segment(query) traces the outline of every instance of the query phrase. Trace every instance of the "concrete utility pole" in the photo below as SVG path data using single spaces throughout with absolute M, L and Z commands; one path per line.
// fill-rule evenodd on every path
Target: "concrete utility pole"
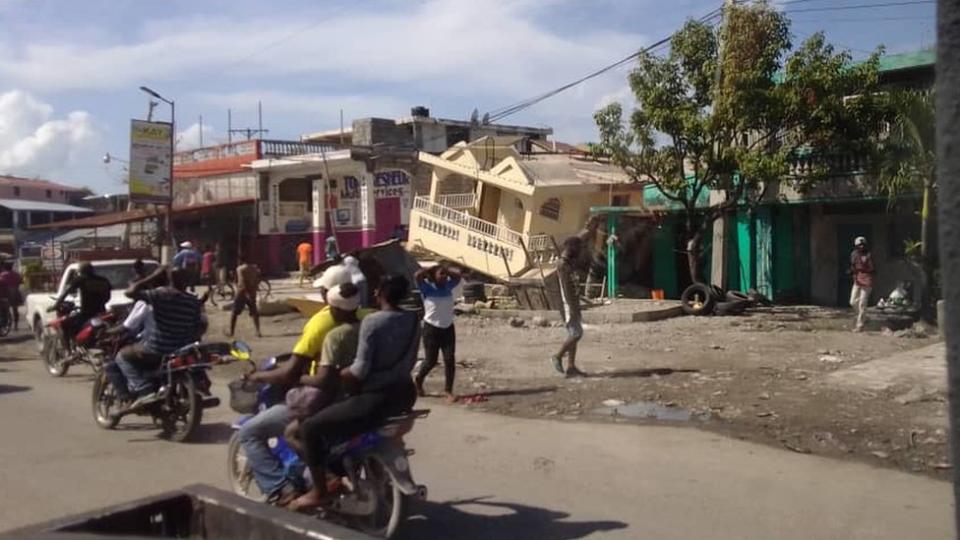
M 729 254 L 728 237 L 728 230 L 731 221 L 729 215 L 721 215 L 713 223 L 713 230 L 711 264 L 711 284 L 725 289 L 728 285 L 727 264 Z M 722 61 L 724 50 L 724 35 L 729 10 L 734 7 L 734 0 L 725 0 L 721 17 L 722 17 L 719 35 L 718 54 L 715 84 L 714 107 L 716 106 L 717 97 L 721 89 L 722 77 Z M 708 205 L 721 204 L 725 197 L 724 193 L 720 191 L 710 191 Z
M 939 190 L 939 245 L 945 307 L 945 317 L 938 323 L 945 329 L 951 436 L 951 462 L 953 466 L 955 526 L 960 531 L 960 410 L 960 311 L 960 133 L 958 129 L 960 125 L 960 3 L 955 0 L 940 0 L 938 5 L 936 77 L 937 167 Z

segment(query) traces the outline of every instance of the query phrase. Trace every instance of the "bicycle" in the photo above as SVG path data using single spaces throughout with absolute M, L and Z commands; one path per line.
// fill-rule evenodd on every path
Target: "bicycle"
M 214 301 L 214 305 L 216 305 L 216 299 L 226 303 L 234 300 L 236 296 L 236 275 L 234 271 L 229 271 L 227 274 L 227 281 L 213 284 L 209 286 L 211 293 L 211 297 Z M 257 298 L 261 301 L 268 299 L 272 294 L 272 287 L 268 279 L 262 277 L 257 288 Z

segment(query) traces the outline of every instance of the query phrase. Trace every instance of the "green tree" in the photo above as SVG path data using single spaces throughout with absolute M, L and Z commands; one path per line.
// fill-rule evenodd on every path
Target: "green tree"
M 893 93 L 890 98 L 893 115 L 887 136 L 883 138 L 878 149 L 876 164 L 880 191 L 886 194 L 892 206 L 904 195 L 922 193 L 922 204 L 920 213 L 921 229 L 919 242 L 908 247 L 908 255 L 918 256 L 918 263 L 922 272 L 921 295 L 923 309 L 927 311 L 931 308 L 933 299 L 932 288 L 934 281 L 933 276 L 936 262 L 933 250 L 935 242 L 931 225 L 931 217 L 935 211 L 936 189 L 935 116 L 933 95 L 904 91 Z
M 827 157 L 847 152 L 861 152 L 875 148 L 877 130 L 885 113 L 877 90 L 879 50 L 866 61 L 854 64 L 848 52 L 837 51 L 817 33 L 792 52 L 788 19 L 765 2 L 724 7 L 724 22 L 719 30 L 699 21 L 689 21 L 671 40 L 671 50 L 664 58 L 641 52 L 628 80 L 639 106 L 625 120 L 623 107 L 615 102 L 594 114 L 601 137 L 597 148 L 625 170 L 635 182 L 652 183 L 667 199 L 677 203 L 682 210 L 690 276 L 699 282 L 702 241 L 715 220 L 738 206 L 751 206 L 774 195 L 784 180 L 803 191 L 829 178 L 840 161 Z M 791 176 L 791 162 L 800 154 L 821 156 L 803 176 Z M 697 204 L 710 191 L 720 194 L 709 205 Z

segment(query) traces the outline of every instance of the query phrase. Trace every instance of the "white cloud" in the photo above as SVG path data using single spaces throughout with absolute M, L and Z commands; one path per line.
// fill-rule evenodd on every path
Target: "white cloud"
M 132 86 L 147 81 L 189 81 L 199 87 L 219 86 L 226 77 L 256 77 L 259 81 L 285 75 L 310 75 L 310 80 L 320 82 L 371 82 L 435 88 L 445 96 L 503 96 L 524 97 L 588 72 L 640 47 L 646 40 L 644 36 L 614 32 L 552 33 L 532 22 L 531 2 L 505 0 L 466 4 L 455 0 L 435 0 L 400 9 L 345 13 L 319 8 L 319 12 L 275 14 L 265 19 L 260 12 L 241 19 L 239 15 L 180 20 L 173 19 L 143 27 L 137 41 L 107 45 L 47 42 L 22 44 L 0 38 L 0 76 L 34 88 L 54 90 L 77 89 L 108 89 Z
M 210 146 L 219 142 L 216 131 L 212 125 L 206 124 L 202 125 L 202 145 L 201 142 L 201 127 L 199 123 L 193 123 L 185 129 L 177 133 L 176 144 L 177 151 L 194 149 L 203 146 Z
M 39 177 L 53 180 L 70 181 L 73 168 L 82 163 L 97 159 L 100 136 L 89 113 L 82 111 L 69 112 L 64 118 L 54 118 L 54 108 L 19 89 L 0 94 L 0 173 L 14 174 L 29 177 Z

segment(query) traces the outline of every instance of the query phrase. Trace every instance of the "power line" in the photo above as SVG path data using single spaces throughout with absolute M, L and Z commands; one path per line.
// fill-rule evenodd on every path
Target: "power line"
M 843 6 L 833 6 L 813 8 L 789 9 L 782 11 L 787 14 L 794 13 L 822 12 L 825 11 L 840 11 L 864 9 L 887 7 L 893 7 L 915 5 L 923 5 L 936 4 L 935 0 L 913 0 L 911 1 L 890 2 L 867 4 L 862 4 Z
M 845 22 L 851 23 L 856 22 L 892 21 L 924 21 L 935 22 L 935 16 L 927 17 L 875 17 L 853 18 L 830 18 L 829 20 L 819 19 L 799 19 L 791 18 L 791 21 L 797 23 L 817 23 L 821 24 Z
M 669 43 L 676 32 L 656 42 L 611 64 L 597 70 L 572 82 L 545 93 L 519 102 L 512 105 L 488 112 L 485 116 L 488 123 L 495 122 L 524 110 L 536 104 L 596 77 L 628 63 L 643 54 L 649 53 L 658 48 Z M 723 8 L 717 8 L 700 18 L 698 22 L 707 22 L 721 14 Z

